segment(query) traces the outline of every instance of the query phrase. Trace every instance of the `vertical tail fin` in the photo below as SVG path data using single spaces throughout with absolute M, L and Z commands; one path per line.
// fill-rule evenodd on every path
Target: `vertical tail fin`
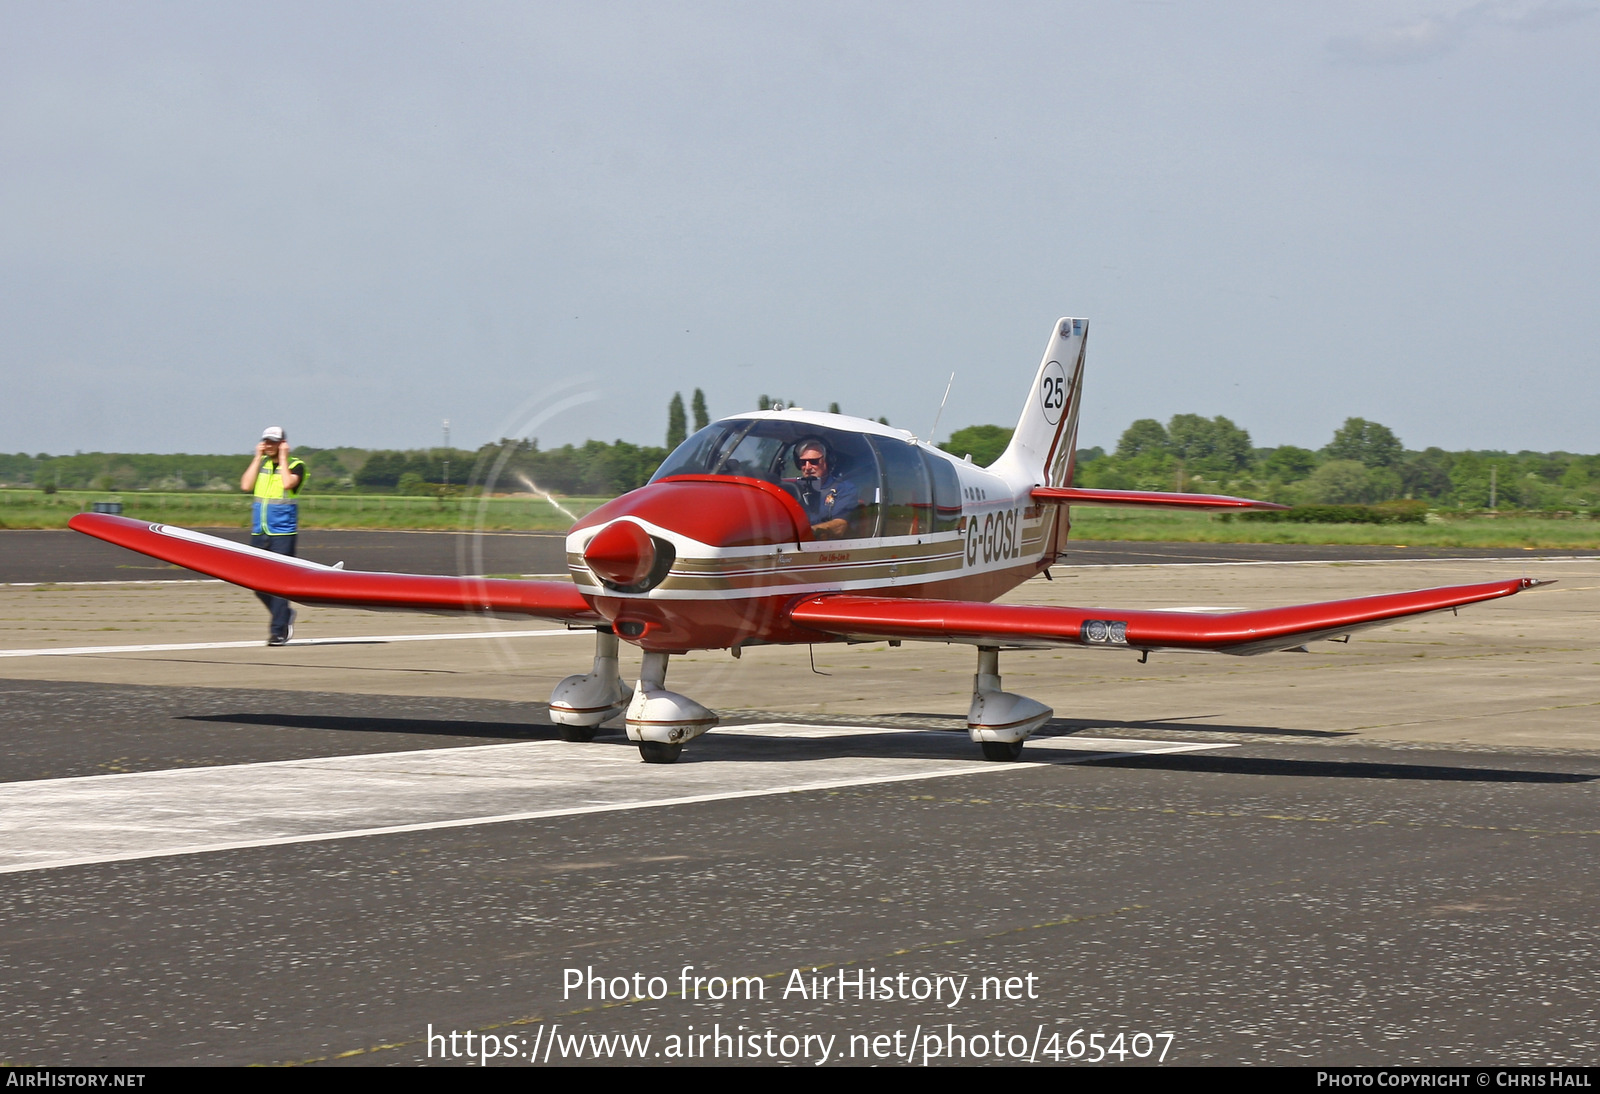
M 1063 486 L 1071 483 L 1078 419 L 1088 320 L 1080 318 L 1061 318 L 1056 324 L 1009 446 L 991 469 L 1008 476 L 1029 477 L 1038 485 Z

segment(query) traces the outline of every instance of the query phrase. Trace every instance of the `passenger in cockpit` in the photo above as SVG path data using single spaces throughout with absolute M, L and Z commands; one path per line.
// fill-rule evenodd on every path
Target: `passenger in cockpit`
M 797 443 L 794 449 L 794 459 L 801 475 L 797 483 L 799 499 L 810 523 L 814 537 L 818 539 L 842 539 L 849 535 L 850 525 L 860 505 L 858 490 L 851 480 L 830 470 L 826 445 L 818 438 L 807 438 Z

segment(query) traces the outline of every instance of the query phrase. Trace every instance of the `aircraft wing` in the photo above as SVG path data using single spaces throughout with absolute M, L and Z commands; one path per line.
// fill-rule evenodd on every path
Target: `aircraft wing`
M 1505 596 L 1548 582 L 1526 578 L 1379 595 L 1324 603 L 1220 613 L 1036 606 L 826 594 L 802 602 L 791 610 L 794 623 L 819 631 L 857 640 L 915 639 L 998 646 L 1200 650 L 1245 655 L 1292 649 L 1312 640 L 1333 638 L 1405 618 Z
M 604 622 L 573 584 L 559 581 L 533 581 L 351 571 L 264 551 L 182 528 L 102 514 L 79 514 L 69 522 L 72 529 L 234 584 L 304 604 L 433 612 L 467 612 L 524 615 L 570 623 L 589 624 Z
M 1032 500 L 1043 503 L 1185 510 L 1285 510 L 1291 507 L 1286 505 L 1231 496 L 1190 493 L 1068 487 L 1036 487 L 1030 492 Z

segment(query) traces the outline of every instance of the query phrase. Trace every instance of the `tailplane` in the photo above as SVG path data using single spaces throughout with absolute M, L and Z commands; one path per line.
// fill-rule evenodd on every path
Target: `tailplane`
M 1056 324 L 1009 446 L 991 468 L 1000 474 L 1028 477 L 1040 486 L 1057 487 L 1071 483 L 1078 420 L 1087 328 L 1086 318 L 1061 318 Z

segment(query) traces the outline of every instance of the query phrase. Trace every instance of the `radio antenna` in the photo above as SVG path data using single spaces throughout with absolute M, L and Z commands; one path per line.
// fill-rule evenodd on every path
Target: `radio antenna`
M 927 441 L 930 445 L 936 443 L 935 434 L 938 422 L 942 416 L 953 382 L 955 372 L 953 371 L 951 375 L 932 426 L 927 437 Z

